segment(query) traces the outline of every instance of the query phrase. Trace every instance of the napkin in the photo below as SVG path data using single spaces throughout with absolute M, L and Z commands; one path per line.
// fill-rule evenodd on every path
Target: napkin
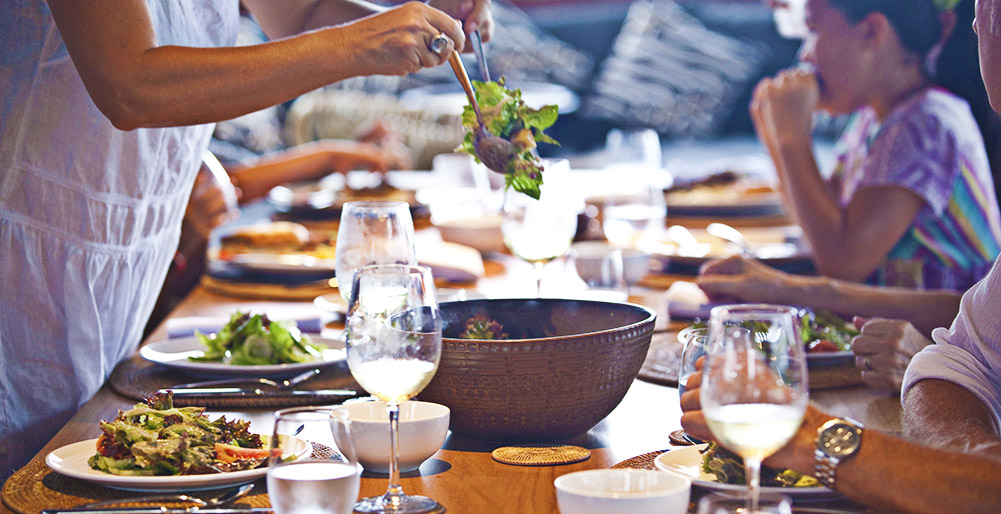
M 668 311 L 671 318 L 688 319 L 701 318 L 707 320 L 711 310 L 716 304 L 709 301 L 707 296 L 695 282 L 675 281 L 668 289 L 666 293 L 668 304 Z
M 189 337 L 193 336 L 196 330 L 204 334 L 208 334 L 218 332 L 225 324 L 229 322 L 229 317 L 183 317 L 181 318 L 171 318 L 166 321 L 166 327 L 168 338 L 176 338 Z M 321 320 L 318 318 L 307 318 L 294 320 L 301 332 L 319 334 L 322 328 Z

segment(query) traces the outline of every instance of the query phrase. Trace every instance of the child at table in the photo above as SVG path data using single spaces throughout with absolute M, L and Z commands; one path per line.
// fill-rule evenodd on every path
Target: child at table
M 951 31 L 951 13 L 938 11 L 933 0 L 808 0 L 806 8 L 808 32 L 799 54 L 804 66 L 763 80 L 756 88 L 751 108 L 756 130 L 774 159 L 788 209 L 801 225 L 819 271 L 831 277 L 877 284 L 933 289 L 965 290 L 985 275 L 1001 249 L 1001 218 L 983 140 L 966 101 L 935 84 L 926 59 Z M 853 113 L 853 118 L 838 142 L 838 159 L 828 180 L 821 176 L 812 151 L 811 126 L 813 112 L 822 109 L 836 115 Z

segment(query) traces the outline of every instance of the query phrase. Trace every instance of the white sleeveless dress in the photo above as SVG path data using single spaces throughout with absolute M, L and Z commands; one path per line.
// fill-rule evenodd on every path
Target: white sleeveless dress
M 131 354 L 136 348 L 177 245 L 183 213 L 203 151 L 208 145 L 213 125 L 122 131 L 115 129 L 91 101 L 70 58 L 44 0 L 24 0 L 0 5 L 0 160 L 0 480 L 36 452 L 77 409 L 98 390 L 116 364 Z M 147 0 L 159 44 L 207 47 L 230 46 L 235 42 L 239 19 L 238 0 Z

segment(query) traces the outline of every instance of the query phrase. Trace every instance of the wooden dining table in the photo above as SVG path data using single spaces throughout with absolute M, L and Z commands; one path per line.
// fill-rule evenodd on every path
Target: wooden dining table
M 416 472 L 405 475 L 401 482 L 405 492 L 433 497 L 452 513 L 558 513 L 554 479 L 563 474 L 584 470 L 606 468 L 637 456 L 671 448 L 670 433 L 680 428 L 679 396 L 676 388 L 636 379 L 617 408 L 585 435 L 562 443 L 578 445 L 590 449 L 592 455 L 585 461 L 567 465 L 526 467 L 503 464 L 491 458 L 491 451 L 503 443 L 476 441 L 450 435 L 441 449 Z M 872 429 L 899 434 L 901 410 L 897 396 L 860 386 L 811 391 L 811 400 L 828 412 L 860 420 Z M 224 317 L 238 309 L 268 313 L 273 319 L 314 317 L 321 314 L 311 301 L 254 300 L 212 293 L 198 285 L 167 318 Z M 42 459 L 58 447 L 99 436 L 98 421 L 112 419 L 119 410 L 132 406 L 136 401 L 116 393 L 106 383 L 56 434 L 33 459 Z M 488 276 L 464 287 L 486 296 L 529 296 L 534 283 L 531 266 L 506 254 L 488 261 Z M 662 315 L 657 330 L 670 330 L 673 326 L 667 322 L 663 292 L 656 287 L 639 287 L 632 300 L 649 304 Z M 257 431 L 269 432 L 273 423 L 273 409 L 244 409 L 236 411 L 212 411 L 216 414 L 249 419 Z M 361 497 L 381 494 L 387 486 L 386 476 L 365 473 L 361 482 Z M 165 339 L 168 335 L 165 322 L 147 338 L 146 343 Z M 837 506 L 850 512 L 867 512 L 862 505 L 835 501 Z M 659 286 L 671 282 L 660 277 L 654 283 Z M 0 512 L 12 512 L 5 503 Z M 557 262 L 550 273 L 559 274 Z

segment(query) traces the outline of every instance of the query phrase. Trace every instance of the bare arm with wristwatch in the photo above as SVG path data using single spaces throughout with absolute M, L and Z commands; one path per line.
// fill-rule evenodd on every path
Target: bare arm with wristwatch
M 851 499 L 869 506 L 880 512 L 936 513 L 951 512 L 974 513 L 996 513 L 1001 500 L 1001 459 L 996 452 L 966 451 L 928 447 L 900 439 L 877 431 L 865 429 L 860 423 L 828 414 L 810 405 L 797 433 L 784 448 L 765 461 L 765 465 L 780 468 L 790 468 L 815 476 L 824 485 Z M 700 409 L 699 390 L 701 376 L 700 372 L 690 378 L 681 405 L 684 413 L 680 421 L 685 430 L 693 436 L 707 440 L 713 438 Z

